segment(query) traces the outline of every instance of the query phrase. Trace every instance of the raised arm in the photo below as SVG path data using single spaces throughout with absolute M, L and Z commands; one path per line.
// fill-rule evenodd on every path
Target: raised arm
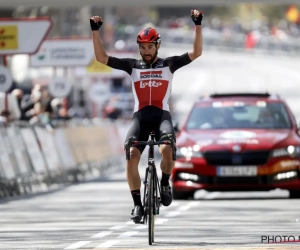
M 98 16 L 94 16 L 90 18 L 90 24 L 92 31 L 92 35 L 94 51 L 95 57 L 98 62 L 105 64 L 107 64 L 109 58 L 103 46 L 102 40 L 101 40 L 99 32 L 99 28 L 100 28 L 103 22 L 102 18 Z
M 195 24 L 195 33 L 194 38 L 193 47 L 192 51 L 188 52 L 188 54 L 190 58 L 192 61 L 202 55 L 202 49 L 203 45 L 202 38 L 202 28 L 201 24 L 203 16 L 203 14 L 197 10 L 191 10 L 191 17 L 193 21 Z

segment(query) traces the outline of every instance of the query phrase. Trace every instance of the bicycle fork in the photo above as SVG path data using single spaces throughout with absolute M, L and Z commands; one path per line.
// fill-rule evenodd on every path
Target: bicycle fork
M 146 211 L 147 207 L 145 204 L 147 204 L 149 198 L 151 199 L 151 197 L 149 197 L 149 193 L 148 190 L 149 190 L 148 173 L 150 172 L 153 179 L 153 183 L 154 191 L 153 193 L 154 199 L 153 201 L 154 215 L 158 215 L 159 213 L 160 206 L 162 206 L 160 194 L 160 187 L 156 172 L 156 169 L 153 167 L 150 168 L 150 166 L 146 168 L 146 177 L 144 182 L 144 200 L 143 198 L 144 206 Z M 146 212 L 148 212 L 147 210 Z
M 156 170 L 157 169 L 153 168 L 153 174 L 154 180 L 153 178 L 154 184 L 154 211 L 155 215 L 158 215 L 159 213 L 160 206 L 162 205 L 161 200 L 160 193 L 160 189 L 159 182 L 157 177 Z

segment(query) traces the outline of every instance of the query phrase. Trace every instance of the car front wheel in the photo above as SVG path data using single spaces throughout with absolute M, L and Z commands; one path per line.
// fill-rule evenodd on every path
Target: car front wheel
M 300 197 L 300 190 L 289 190 L 289 198 L 292 199 L 299 199 Z

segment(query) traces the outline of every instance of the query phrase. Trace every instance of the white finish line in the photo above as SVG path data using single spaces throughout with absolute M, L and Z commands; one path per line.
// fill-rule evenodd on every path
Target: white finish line
M 112 231 L 103 231 L 91 237 L 92 238 L 101 238 L 106 236 L 112 233 Z
M 119 225 L 111 227 L 110 230 L 118 230 L 123 228 L 127 226 L 126 224 L 122 225 Z
M 108 248 L 118 243 L 120 241 L 114 240 L 111 240 L 107 241 L 97 246 L 96 248 Z
M 91 242 L 92 241 L 80 241 L 78 242 L 73 244 L 66 248 L 64 249 L 77 249 Z
M 138 233 L 138 231 L 129 231 L 125 232 L 118 236 L 118 238 L 125 238 L 130 237 Z

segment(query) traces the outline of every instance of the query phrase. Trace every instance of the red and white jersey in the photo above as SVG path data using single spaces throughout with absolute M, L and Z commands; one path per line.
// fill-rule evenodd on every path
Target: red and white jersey
M 150 65 L 141 60 L 126 58 L 120 58 L 110 57 L 107 64 L 108 66 L 116 69 L 123 70 L 131 76 L 132 80 L 132 88 L 135 99 L 135 103 L 134 112 L 138 111 L 147 106 L 154 106 L 164 110 L 169 111 L 169 100 L 172 88 L 173 75 L 176 70 L 190 63 L 191 61 L 187 53 L 183 54 L 184 55 L 170 57 L 163 59 L 159 57 L 157 61 Z

